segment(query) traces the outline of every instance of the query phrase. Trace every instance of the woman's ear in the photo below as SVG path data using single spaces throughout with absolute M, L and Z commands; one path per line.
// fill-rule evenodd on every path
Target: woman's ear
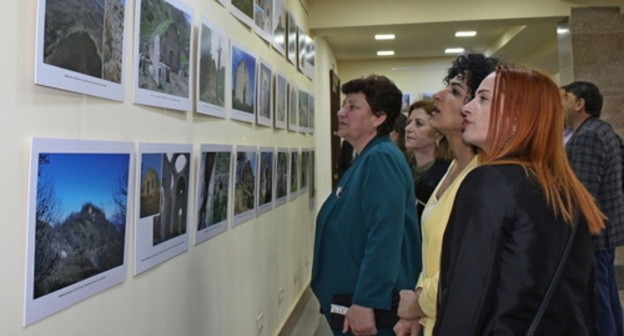
M 385 112 L 381 112 L 381 114 L 379 115 L 375 115 L 374 114 L 375 118 L 373 122 L 373 126 L 376 128 L 383 124 L 387 118 L 387 114 Z

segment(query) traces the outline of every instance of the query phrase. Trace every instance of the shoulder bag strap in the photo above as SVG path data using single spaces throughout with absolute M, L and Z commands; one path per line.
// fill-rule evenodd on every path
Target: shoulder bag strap
M 556 287 L 568 257 L 575 235 L 577 229 L 578 221 L 578 213 L 577 213 L 573 227 L 571 231 L 561 259 L 557 267 L 554 275 L 548 288 L 544 298 L 530 326 L 525 335 L 528 336 L 533 336 L 549 303 L 549 302 Z

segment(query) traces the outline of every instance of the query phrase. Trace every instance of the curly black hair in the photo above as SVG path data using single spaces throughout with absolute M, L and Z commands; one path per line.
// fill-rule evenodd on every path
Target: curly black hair
M 468 94 L 471 100 L 482 80 L 488 75 L 494 71 L 497 65 L 501 62 L 499 59 L 492 57 L 488 57 L 483 54 L 469 54 L 458 56 L 453 62 L 451 67 L 448 69 L 448 73 L 443 82 L 448 86 L 450 80 L 460 75 L 465 77 L 469 90 Z
M 360 78 L 352 80 L 342 85 L 341 90 L 343 94 L 359 93 L 363 93 L 374 115 L 379 116 L 386 113 L 386 120 L 377 129 L 377 135 L 388 135 L 392 130 L 396 119 L 400 112 L 402 105 L 402 92 L 389 78 L 379 75 L 371 75 L 365 78 Z

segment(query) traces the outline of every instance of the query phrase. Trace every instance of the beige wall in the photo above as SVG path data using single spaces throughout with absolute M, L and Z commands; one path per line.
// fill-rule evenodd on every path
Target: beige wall
M 304 148 L 325 146 L 318 137 L 248 125 L 243 123 L 133 104 L 132 60 L 135 0 L 126 2 L 130 7 L 124 59 L 125 99 L 123 103 L 105 100 L 34 85 L 34 50 L 37 0 L 8 1 L 0 13 L 4 28 L 0 32 L 0 40 L 6 49 L 0 55 L 3 66 L 1 83 L 2 111 L 0 118 L 1 148 L 4 157 L 0 182 L 2 189 L 0 238 L 2 274 L 0 278 L 0 335 L 103 335 L 275 335 L 310 280 L 313 222 L 316 210 L 309 207 L 307 194 L 226 232 L 198 246 L 194 246 L 194 215 L 189 220 L 189 251 L 137 276 L 133 276 L 133 232 L 130 237 L 127 278 L 125 282 L 26 327 L 22 327 L 24 305 L 29 151 L 31 137 L 47 137 L 144 142 L 190 143 L 194 144 L 190 204 L 194 204 L 194 185 L 199 145 L 205 143 Z M 197 36 L 200 14 L 206 15 L 219 25 L 236 41 L 296 82 L 301 89 L 313 92 L 325 83 L 329 67 L 336 62 L 321 40 L 317 41 L 317 81 L 310 81 L 263 41 L 233 17 L 214 0 L 184 0 L 195 12 L 194 28 Z M 306 25 L 307 17 L 298 0 L 287 0 L 287 6 L 301 25 Z M 330 185 L 329 179 L 318 170 L 329 161 L 318 148 L 316 157 L 318 184 Z M 328 104 L 325 97 L 315 93 L 317 112 Z M 328 192 L 328 187 L 318 186 L 317 205 Z M 265 326 L 257 332 L 256 319 L 262 313 Z M 284 299 L 278 303 L 278 291 L 283 288 Z M 317 120 L 318 129 L 326 121 Z

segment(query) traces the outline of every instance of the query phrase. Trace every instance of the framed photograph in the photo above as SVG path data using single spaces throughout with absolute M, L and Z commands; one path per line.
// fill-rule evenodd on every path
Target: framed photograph
M 137 200 L 135 234 L 135 275 L 154 267 L 188 250 L 188 234 L 187 225 L 189 216 L 190 172 L 192 144 L 163 144 L 141 143 L 139 147 L 136 191 L 140 190 Z
M 230 52 L 229 39 L 225 32 L 210 22 L 207 17 L 202 15 L 198 51 L 197 50 L 198 67 L 197 83 L 196 87 L 197 91 L 196 95 L 197 99 L 196 106 L 198 113 L 222 118 L 225 118 L 226 112 L 225 98 L 227 77 L 227 66 L 229 63 L 229 54 Z
M 297 69 L 301 72 L 305 74 L 304 70 L 305 70 L 306 48 L 307 36 L 303 29 L 304 28 L 298 27 L 297 40 Z
M 299 100 L 298 95 L 299 91 L 294 81 L 291 81 L 289 86 L 288 103 L 288 130 L 297 132 L 299 128 L 298 123 L 298 112 Z
M 256 196 L 257 160 L 257 148 L 249 146 L 237 146 L 236 154 L 234 184 L 234 220 L 233 225 L 239 225 L 255 217 L 256 204 L 255 200 Z
M 257 214 L 258 216 L 273 209 L 274 179 L 274 149 L 269 147 L 261 147 L 260 152 L 258 176 L 258 205 Z
M 250 123 L 254 123 L 255 119 L 256 79 L 256 58 L 251 54 L 246 51 L 236 43 L 231 42 L 231 58 L 232 64 L 231 68 L 232 74 L 232 110 L 229 118 Z
M 128 9 L 125 1 L 107 1 L 100 3 L 90 1 L 82 2 L 79 8 L 70 2 L 61 0 L 38 0 L 35 57 L 35 84 L 117 101 L 123 101 L 125 77 L 123 61 L 125 57 L 125 46 L 124 39 L 128 25 Z
M 307 133 L 309 124 L 308 123 L 309 113 L 308 115 L 309 104 L 308 99 L 309 97 L 307 92 L 299 89 L 298 98 L 298 130 L 303 133 Z
M 296 148 L 290 148 L 290 171 L 289 176 L 290 174 L 289 187 L 289 193 L 288 197 L 289 201 L 293 200 L 299 196 L 299 171 L 300 167 L 299 150 Z
M 195 245 L 199 244 L 227 230 L 229 217 L 229 211 L 230 187 L 232 163 L 232 145 L 218 145 L 202 144 L 200 148 L 200 155 L 197 172 L 196 217 L 197 228 Z
M 257 34 L 269 43 L 273 42 L 273 5 L 274 0 L 254 0 L 254 29 Z
M 409 112 L 408 110 L 411 103 L 411 94 L 407 93 L 403 93 L 402 96 L 402 101 L 401 112 L 405 114 L 406 114 Z
M 288 20 L 287 31 L 287 58 L 291 64 L 297 66 L 297 47 L 298 43 L 297 36 L 298 28 L 296 23 L 290 11 L 287 15 Z
M 190 96 L 191 42 L 193 38 L 193 9 L 177 0 L 137 0 L 135 12 L 135 35 L 134 76 L 135 90 L 134 103 L 182 111 L 190 111 L 192 106 Z
M 314 96 L 310 94 L 308 94 L 308 133 L 312 134 L 314 133 L 315 125 L 315 107 Z
M 299 190 L 300 194 L 306 193 L 308 189 L 310 172 L 310 148 L 304 148 L 301 150 L 300 177 Z
M 272 97 L 273 79 L 272 70 L 269 64 L 261 60 L 260 59 L 258 67 L 258 74 L 257 101 L 256 105 L 257 107 L 257 123 L 264 126 L 271 127 L 273 126 L 272 105 Z
M 230 5 L 229 7 L 230 13 L 244 24 L 250 27 L 254 26 L 253 16 L 254 6 L 254 0 L 230 0 Z
M 286 203 L 288 199 L 289 163 L 289 150 L 286 148 L 278 148 L 277 151 L 276 158 L 275 199 L 275 207 Z
M 288 88 L 287 81 L 284 75 L 280 73 L 276 73 L 275 80 L 274 108 L 275 122 L 275 128 L 280 129 L 286 129 L 287 127 L 286 113 L 288 101 L 288 91 L 287 93 Z
M 315 205 L 316 192 L 315 183 L 315 153 L 314 149 L 310 149 L 309 154 L 310 152 L 309 167 L 309 184 L 308 188 L 309 206 L 309 210 L 313 212 Z
M 127 267 L 129 216 L 129 200 L 133 197 L 131 193 L 134 145 L 126 142 L 96 141 L 32 138 L 28 196 L 25 306 L 24 325 L 28 325 L 120 283 L 126 279 Z
M 283 0 L 274 0 L 273 3 L 274 4 L 273 11 L 273 23 L 272 33 L 273 37 L 272 44 L 275 50 L 277 50 L 282 56 L 286 56 L 286 41 L 287 15 Z
M 308 35 L 306 35 L 305 47 L 304 60 L 304 73 L 309 79 L 313 80 L 315 71 L 315 43 L 313 39 Z

